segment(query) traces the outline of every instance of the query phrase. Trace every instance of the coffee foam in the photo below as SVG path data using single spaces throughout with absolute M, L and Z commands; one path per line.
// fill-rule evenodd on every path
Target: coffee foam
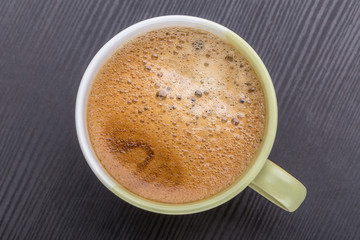
M 263 136 L 265 121 L 265 112 L 264 95 L 253 69 L 238 51 L 218 37 L 205 31 L 191 28 L 174 27 L 161 29 L 149 32 L 126 43 L 112 55 L 99 71 L 90 93 L 87 111 L 88 127 L 90 138 L 95 151 L 104 168 L 124 187 L 142 197 L 162 202 L 175 203 L 193 202 L 213 195 L 223 190 L 233 183 L 250 165 Z

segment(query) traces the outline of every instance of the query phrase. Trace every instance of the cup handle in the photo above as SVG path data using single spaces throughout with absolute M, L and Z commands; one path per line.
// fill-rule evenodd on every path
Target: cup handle
M 284 170 L 268 159 L 260 172 L 256 177 L 250 184 L 249 187 L 251 188 L 273 203 L 287 211 L 292 212 L 296 210 L 301 204 L 304 200 L 306 196 L 306 189 L 304 185 Z

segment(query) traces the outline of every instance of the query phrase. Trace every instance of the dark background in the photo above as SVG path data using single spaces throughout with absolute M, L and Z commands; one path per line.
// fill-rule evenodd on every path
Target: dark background
M 65 1 L 33 0 L 1 0 L 0 5 L 0 239 L 140 239 L 144 238 L 179 239 L 360 239 L 360 233 L 360 64 L 360 1 L 353 1 L 262 1 L 212 0 L 147 1 L 131 0 L 126 1 L 70 0 Z M 76 94 L 82 75 L 93 56 L 116 33 L 137 22 L 152 17 L 170 14 L 186 14 L 213 20 L 233 30 L 249 42 L 262 58 L 272 77 L 278 98 L 279 120 L 276 142 L 269 158 L 299 179 L 307 188 L 308 194 L 302 206 L 295 213 L 288 213 L 275 206 L 249 188 L 224 205 L 202 213 L 184 216 L 166 216 L 140 210 L 119 199 L 102 185 L 89 168 L 81 152 L 75 132 L 74 111 Z

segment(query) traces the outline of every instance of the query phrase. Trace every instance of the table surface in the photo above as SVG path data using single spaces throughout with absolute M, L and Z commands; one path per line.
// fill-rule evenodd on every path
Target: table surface
M 142 1 L 138 0 L 112 1 L 80 0 L 76 1 L 18 0 L 2 0 L 0 6 L 0 239 L 228 239 L 360 239 L 360 107 L 360 1 L 262 1 L 214 0 Z M 308 195 L 301 207 L 294 214 L 284 211 L 272 204 L 249 188 L 230 201 L 214 209 L 193 215 L 171 216 L 156 214 L 138 209 L 121 200 L 102 185 L 89 168 L 81 152 L 75 131 L 74 112 L 76 94 L 82 75 L 93 56 L 112 36 L 134 23 L 152 17 L 171 14 L 193 15 L 215 21 L 233 30 L 253 46 L 265 63 L 273 80 L 278 99 L 279 122 L 276 140 L 269 158 L 295 176 L 307 187 Z

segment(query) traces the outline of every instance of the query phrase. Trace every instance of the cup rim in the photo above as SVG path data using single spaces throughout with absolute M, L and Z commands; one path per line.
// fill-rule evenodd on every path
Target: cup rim
M 218 206 L 233 198 L 246 188 L 258 174 L 264 165 L 271 150 L 275 139 L 277 124 L 277 102 L 274 87 L 269 74 L 264 64 L 253 48 L 244 40 L 239 36 L 227 28 L 219 24 L 202 18 L 182 15 L 170 15 L 152 18 L 137 23 L 118 33 L 103 46 L 95 55 L 88 66 L 81 80 L 76 99 L 75 118 L 76 130 L 80 146 L 84 156 L 88 164 L 99 180 L 111 191 L 116 195 L 125 201 L 133 205 L 148 211 L 159 213 L 176 215 L 181 214 L 187 214 L 205 211 Z M 131 192 L 123 187 L 114 180 L 101 165 L 91 145 L 87 129 L 86 110 L 88 98 L 92 83 L 97 73 L 103 64 L 111 55 L 115 51 L 124 43 L 134 37 L 157 28 L 165 27 L 166 26 L 186 26 L 203 29 L 213 33 L 229 42 L 240 51 L 250 63 L 261 81 L 265 97 L 266 109 L 266 122 L 265 131 L 262 143 L 253 162 L 251 167 L 236 181 L 231 186 L 219 193 L 211 197 L 195 202 L 179 204 L 172 204 L 157 202 L 143 198 Z

